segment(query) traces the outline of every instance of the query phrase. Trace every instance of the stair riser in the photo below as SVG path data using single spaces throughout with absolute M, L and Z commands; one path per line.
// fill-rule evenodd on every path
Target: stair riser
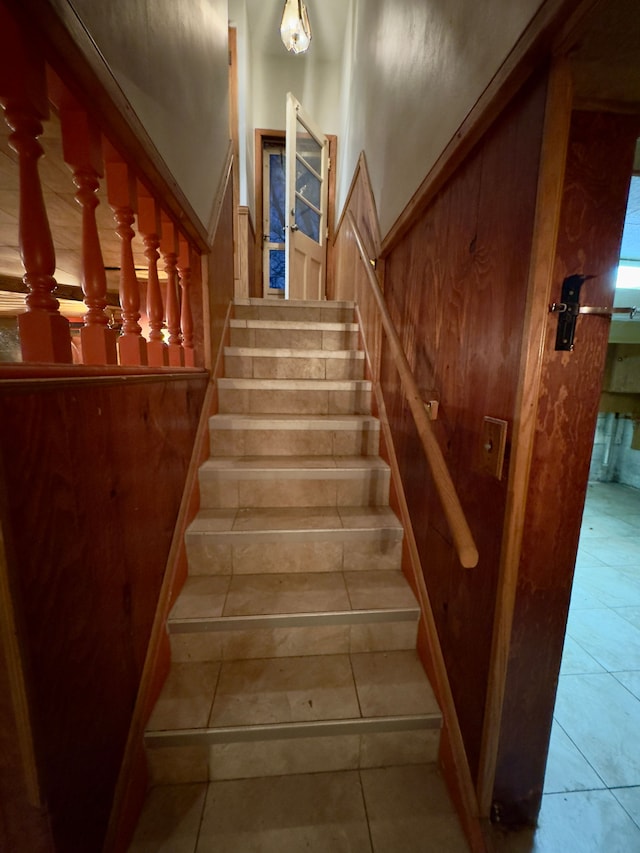
M 177 784 L 239 778 L 248 778 L 341 770 L 351 770 L 408 764 L 433 763 L 437 761 L 440 730 L 435 728 L 408 731 L 310 737 L 237 743 L 187 745 L 176 747 L 147 747 L 147 756 L 152 785 Z
M 241 347 L 273 348 L 280 347 L 298 349 L 334 351 L 358 349 L 359 340 L 357 331 L 328 331 L 317 329 L 282 329 L 260 328 L 231 328 L 230 330 L 230 342 L 232 346 Z
M 325 358 L 311 357 L 290 357 L 284 356 L 276 357 L 252 355 L 225 355 L 225 376 L 231 378 L 282 379 L 350 380 L 362 379 L 364 375 L 364 359 L 359 356 Z
M 328 478 L 288 475 L 279 476 L 275 474 L 253 478 L 245 477 L 233 477 L 231 473 L 207 472 L 200 470 L 200 508 L 334 507 L 377 506 L 388 505 L 390 476 L 388 470 L 370 471 L 348 475 L 347 471 L 344 478 Z
M 234 315 L 236 319 L 249 320 L 292 321 L 298 321 L 314 323 L 354 323 L 354 307 L 345 307 L 338 304 L 327 303 L 321 306 L 297 305 L 290 303 L 284 305 L 274 301 L 262 304 L 246 305 L 235 304 Z
M 177 663 L 255 659 L 267 657 L 296 657 L 323 654 L 341 654 L 365 652 L 407 650 L 415 648 L 417 637 L 417 619 L 412 621 L 377 622 L 337 625 L 316 625 L 305 627 L 258 628 L 240 631 L 212 631 L 170 634 L 172 660 Z
M 379 430 L 376 425 L 366 422 L 361 426 L 348 429 L 325 430 L 304 428 L 298 429 L 247 429 L 240 427 L 229 429 L 212 428 L 210 432 L 210 447 L 212 455 L 221 457 L 254 456 L 338 456 L 376 455 L 379 450 Z
M 375 530 L 340 538 L 335 535 L 328 537 L 321 532 L 314 539 L 307 534 L 282 532 L 263 536 L 252 535 L 231 537 L 226 534 L 188 532 L 185 538 L 190 574 L 249 574 L 293 572 L 323 572 L 377 570 L 399 570 L 401 563 L 402 549 L 401 532 L 394 530 Z
M 370 389 L 368 385 L 348 390 L 300 389 L 246 388 L 231 387 L 225 380 L 220 380 L 218 389 L 220 414 L 236 413 L 245 414 L 286 414 L 319 415 L 370 414 Z

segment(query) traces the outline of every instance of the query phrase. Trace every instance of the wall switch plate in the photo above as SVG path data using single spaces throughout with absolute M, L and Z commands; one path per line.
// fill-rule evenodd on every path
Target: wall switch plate
M 481 435 L 480 462 L 479 469 L 499 480 L 502 478 L 508 426 L 508 422 L 504 420 L 486 416 L 483 420 Z

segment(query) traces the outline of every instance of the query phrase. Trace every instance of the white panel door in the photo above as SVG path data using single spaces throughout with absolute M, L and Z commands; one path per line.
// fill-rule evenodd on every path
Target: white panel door
M 285 286 L 285 297 L 291 299 L 320 300 L 325 298 L 328 184 L 328 141 L 290 92 L 287 96 L 286 117 L 286 180 L 287 224 L 285 234 L 286 255 Z

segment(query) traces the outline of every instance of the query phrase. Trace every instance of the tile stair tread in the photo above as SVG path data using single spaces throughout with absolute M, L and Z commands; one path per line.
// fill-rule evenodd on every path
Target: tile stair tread
M 217 380 L 219 389 L 238 389 L 283 390 L 300 391 L 304 390 L 319 391 L 369 391 L 373 387 L 370 380 L 357 379 L 341 380 L 313 379 L 262 379 L 225 377 Z
M 302 430 L 316 429 L 321 430 L 352 429 L 365 423 L 378 430 L 380 421 L 371 414 L 333 414 L 241 413 L 220 413 L 213 415 L 209 418 L 209 428 L 234 428 L 263 430 L 267 429 L 279 429 Z
M 320 321 L 261 319 L 230 319 L 230 328 L 244 328 L 311 331 L 344 332 L 358 332 L 358 323 L 342 322 Z
M 280 472 L 304 472 L 311 476 L 326 477 L 346 476 L 350 472 L 356 473 L 365 471 L 389 470 L 389 466 L 380 456 L 347 456 L 343 457 L 325 456 L 264 456 L 210 457 L 199 467 L 202 473 L 215 473 L 221 476 L 238 477 L 251 477 L 257 472 L 266 472 L 276 475 Z
M 170 631 L 179 632 L 202 630 L 237 630 L 243 628 L 295 626 L 322 624 L 355 624 L 363 622 L 400 621 L 418 619 L 419 606 L 401 570 L 374 570 L 370 572 L 290 573 L 225 576 L 188 576 L 168 619 Z
M 351 359 L 364 360 L 364 352 L 360 350 L 327 350 L 292 348 L 287 348 L 240 346 L 228 346 L 224 348 L 225 358 L 230 356 L 237 357 L 279 358 L 322 359 L 329 359 L 344 360 Z
M 161 747 L 232 742 L 244 742 L 318 736 L 370 734 L 421 730 L 428 729 L 440 729 L 442 725 L 442 716 L 439 710 L 415 714 L 375 716 L 280 723 L 176 729 L 146 730 L 144 737 L 146 745 L 152 748 Z
M 285 300 L 277 298 L 275 299 L 266 299 L 259 297 L 251 297 L 247 298 L 236 298 L 233 305 L 245 306 L 268 307 L 276 307 L 280 309 L 289 307 L 294 308 L 338 308 L 355 309 L 355 302 L 351 301 L 327 300 L 299 300 L 291 299 Z
M 223 729 L 230 732 L 258 727 L 284 726 L 365 720 L 427 717 L 438 721 L 441 712 L 416 651 L 368 652 L 300 657 L 225 661 L 218 664 L 174 664 L 158 704 L 156 714 L 150 718 L 147 734 L 180 730 L 196 731 Z M 197 704 L 186 710 L 180 701 L 193 697 L 194 688 L 199 690 Z M 202 684 L 207 684 L 206 695 L 202 697 Z
M 238 616 L 202 617 L 170 617 L 167 622 L 169 633 L 174 634 L 235 631 L 282 628 L 301 628 L 306 627 L 391 623 L 415 621 L 419 616 L 419 607 L 412 608 L 374 609 L 350 610 L 344 611 L 300 612 Z
M 403 531 L 402 525 L 393 511 L 387 506 L 364 507 L 316 507 L 265 509 L 210 509 L 200 510 L 188 528 L 188 532 L 200 533 L 213 532 L 241 535 L 248 532 L 284 533 L 288 531 L 299 533 L 303 531 L 313 534 L 330 532 L 343 533 L 355 531 L 388 530 L 397 531 L 400 536 Z

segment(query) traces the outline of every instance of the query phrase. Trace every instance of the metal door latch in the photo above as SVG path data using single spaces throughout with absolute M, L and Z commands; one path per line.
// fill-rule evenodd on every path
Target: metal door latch
M 550 304 L 549 311 L 559 313 L 555 349 L 559 351 L 572 351 L 574 347 L 575 324 L 579 314 L 591 314 L 609 317 L 613 314 L 628 314 L 632 320 L 637 311 L 636 307 L 610 307 L 580 306 L 579 300 L 580 290 L 585 281 L 595 277 L 591 275 L 575 274 L 564 279 L 561 292 L 561 302 Z

